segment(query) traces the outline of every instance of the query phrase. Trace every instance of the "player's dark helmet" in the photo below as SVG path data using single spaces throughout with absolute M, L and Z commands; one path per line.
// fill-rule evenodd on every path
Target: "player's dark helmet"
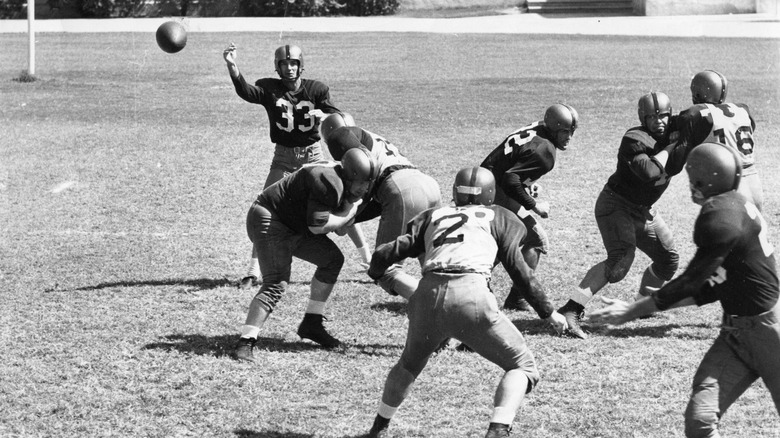
M 728 146 L 718 143 L 707 142 L 695 147 L 690 153 L 687 159 L 686 168 L 688 174 L 693 200 L 697 203 L 701 203 L 706 199 L 738 188 L 740 182 L 742 165 L 739 156 Z
M 324 119 L 322 121 L 319 128 L 322 141 L 327 144 L 328 138 L 332 132 L 341 127 L 352 127 L 356 126 L 354 119 L 349 113 L 334 113 L 329 115 Z
M 653 116 L 672 115 L 672 107 L 670 98 L 665 93 L 659 92 L 652 92 L 642 96 L 638 102 L 638 114 L 641 125 L 645 127 L 645 118 L 648 116 Z
M 725 101 L 727 93 L 727 79 L 723 75 L 716 71 L 712 70 L 705 70 L 694 75 L 691 81 L 691 90 L 692 100 L 694 104 L 708 103 L 713 104 L 719 104 Z
M 456 175 L 453 187 L 453 200 L 457 206 L 468 205 L 483 205 L 487 206 L 493 204 L 496 190 L 495 188 L 496 184 L 492 172 L 484 168 L 478 166 L 476 167 L 470 167 L 461 169 Z
M 364 147 L 355 147 L 347 150 L 341 158 L 341 164 L 343 171 L 343 176 L 347 181 L 358 182 L 373 181 L 378 175 L 378 167 L 370 152 Z
M 546 109 L 543 120 L 546 127 L 550 132 L 554 133 L 561 130 L 565 130 L 573 132 L 577 129 L 579 117 L 577 111 L 571 106 L 564 104 L 554 104 Z
M 299 66 L 298 71 L 298 75 L 296 78 L 300 76 L 304 69 L 304 61 L 302 51 L 299 46 L 291 45 L 284 45 L 276 49 L 274 57 L 274 66 L 276 73 L 282 76 L 279 66 L 280 61 L 285 60 L 297 60 Z

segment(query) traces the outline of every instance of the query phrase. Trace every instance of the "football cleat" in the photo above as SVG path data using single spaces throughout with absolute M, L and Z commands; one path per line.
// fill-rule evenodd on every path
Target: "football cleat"
M 565 317 L 568 327 L 564 334 L 574 338 L 587 339 L 588 337 L 587 333 L 581 328 L 581 321 L 584 315 L 584 306 L 570 300 L 567 304 L 560 308 L 557 312 Z
M 498 438 L 509 437 L 510 435 L 511 426 L 505 424 L 497 423 L 490 423 L 489 427 L 485 436 L 485 438 Z
M 368 438 L 386 438 L 388 435 L 388 430 L 390 419 L 385 418 L 377 414 L 370 430 L 366 436 Z
M 235 347 L 234 356 L 236 360 L 248 362 L 255 362 L 253 350 L 258 340 L 251 338 L 240 338 Z
M 388 429 L 387 428 L 374 430 L 376 429 L 372 428 L 366 436 L 366 438 L 385 438 L 389 437 Z
M 324 316 L 322 315 L 307 313 L 298 328 L 297 333 L 302 339 L 308 339 L 326 348 L 334 348 L 339 346 L 340 342 L 326 331 L 323 325 Z
M 242 278 L 238 284 L 238 288 L 241 289 L 248 289 L 256 285 L 257 285 L 257 277 L 253 276 L 247 276 L 243 278 Z

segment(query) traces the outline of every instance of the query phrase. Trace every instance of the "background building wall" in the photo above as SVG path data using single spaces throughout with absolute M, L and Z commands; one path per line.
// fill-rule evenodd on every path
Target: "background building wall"
M 761 8 L 770 8 L 769 3 L 773 3 L 775 8 L 777 8 L 777 0 L 633 0 L 634 10 L 634 14 L 642 16 L 681 15 L 709 15 L 732 14 L 757 13 L 757 3 L 768 3 Z

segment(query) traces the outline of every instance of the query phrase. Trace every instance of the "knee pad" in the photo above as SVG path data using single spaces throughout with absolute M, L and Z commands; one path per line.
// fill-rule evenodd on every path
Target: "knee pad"
M 285 282 L 274 284 L 262 284 L 259 292 L 255 295 L 254 300 L 258 301 L 260 305 L 266 309 L 270 313 L 274 310 L 277 304 L 280 300 L 286 288 L 287 283 Z
M 609 283 L 616 283 L 624 279 L 632 266 L 635 254 L 635 250 L 630 250 L 615 260 L 610 256 L 607 260 L 605 266 L 605 277 Z
M 713 436 L 713 432 L 716 432 L 718 428 L 719 420 L 718 416 L 714 412 L 704 415 L 698 415 L 694 416 L 690 411 L 686 410 L 685 417 L 685 436 L 688 438 L 703 438 Z
M 345 260 L 343 253 L 339 252 L 333 252 L 332 256 L 328 258 L 328 263 L 317 267 L 314 274 L 314 278 L 324 283 L 335 284 L 342 268 Z
M 654 273 L 658 278 L 668 281 L 672 279 L 679 266 L 679 254 L 675 251 L 671 251 L 664 260 L 654 261 L 651 266 Z

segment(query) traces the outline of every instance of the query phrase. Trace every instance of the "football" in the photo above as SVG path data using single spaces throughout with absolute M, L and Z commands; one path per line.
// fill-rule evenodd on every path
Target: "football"
M 156 33 L 156 38 L 158 46 L 164 51 L 168 53 L 176 53 L 180 51 L 185 47 L 187 40 L 187 33 L 183 25 L 175 21 L 168 21 L 159 26 Z

